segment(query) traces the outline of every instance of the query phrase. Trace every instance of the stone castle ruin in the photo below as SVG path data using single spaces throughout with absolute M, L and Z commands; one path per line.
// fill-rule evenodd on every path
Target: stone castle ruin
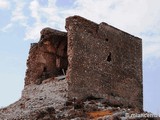
M 142 40 L 139 38 L 131 35 L 107 24 L 103 22 L 99 24 L 97 24 L 84 18 L 77 16 L 73 16 L 66 19 L 66 27 L 67 32 L 63 32 L 49 28 L 45 28 L 41 31 L 41 35 L 39 43 L 33 43 L 31 46 L 27 63 L 28 68 L 26 74 L 25 82 L 25 86 L 35 84 L 40 85 L 46 82 L 50 77 L 54 81 L 55 79 L 62 80 L 64 79 L 67 80 L 68 86 L 68 99 L 72 98 L 83 99 L 87 97 L 92 96 L 98 98 L 105 98 L 109 101 L 111 101 L 113 105 L 119 105 L 127 107 L 132 107 L 141 110 L 143 109 L 143 102 L 142 69 Z

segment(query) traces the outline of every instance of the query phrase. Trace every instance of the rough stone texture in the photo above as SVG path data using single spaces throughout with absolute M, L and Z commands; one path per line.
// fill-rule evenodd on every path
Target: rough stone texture
M 37 119 L 36 117 L 37 114 L 43 112 L 43 110 L 50 109 L 59 110 L 59 109 L 63 108 L 66 101 L 67 101 L 68 92 L 68 85 L 66 80 L 61 81 L 49 79 L 48 78 L 49 82 L 41 84 L 41 85 L 32 84 L 25 87 L 22 93 L 22 95 L 21 99 L 13 104 L 12 104 L 6 108 L 2 109 L 0 109 L 0 120 L 39 120 L 37 115 Z M 51 111 L 54 112 L 53 110 Z M 32 115 L 33 113 L 33 117 Z M 34 119 L 35 117 L 36 119 Z
M 88 120 L 93 119 L 112 120 L 130 119 L 128 118 L 124 118 L 124 109 L 128 112 L 128 108 L 132 110 L 132 113 L 136 113 L 141 111 L 143 107 L 142 82 L 142 44 L 140 39 L 104 23 L 97 24 L 78 16 L 74 16 L 66 19 L 66 27 L 67 33 L 48 28 L 44 28 L 41 32 L 40 42 L 36 43 L 32 43 L 30 48 L 29 57 L 27 61 L 27 68 L 25 80 L 25 84 L 21 99 L 7 107 L 0 110 L 0 120 Z M 66 74 L 66 79 L 62 80 L 58 80 L 57 77 Z
M 66 19 L 66 27 L 68 34 L 68 55 L 69 65 L 67 75 L 69 82 L 69 97 L 74 97 L 83 98 L 89 96 L 94 96 L 102 98 L 106 97 L 109 99 L 114 97 L 117 102 L 124 106 L 129 107 L 134 107 L 141 110 L 143 107 L 142 82 L 142 40 L 127 33 L 113 27 L 105 23 L 97 24 L 85 19 L 78 16 L 74 16 Z
M 25 86 L 31 84 L 41 84 L 43 80 L 48 79 L 46 78 L 54 77 L 59 75 L 63 75 L 62 70 L 63 68 L 65 72 L 66 70 L 68 65 L 67 56 L 67 35 L 65 32 L 61 32 L 50 28 L 46 28 L 41 31 L 41 37 L 39 43 L 33 43 L 31 46 L 30 52 L 29 53 L 29 57 L 27 61 L 27 66 L 28 68 L 26 74 L 25 82 Z
M 106 99 L 99 99 L 91 98 L 87 98 L 86 100 L 80 101 L 76 99 L 74 99 L 67 101 L 66 102 L 62 107 L 58 109 L 54 109 L 54 107 L 55 106 L 51 105 L 35 108 L 29 108 L 28 110 L 23 108 L 23 105 L 17 102 L 15 106 L 11 108 L 11 105 L 8 111 L 8 109 L 3 110 L 3 114 L 2 112 L 1 114 L 2 110 L 0 110 L 0 119 L 3 120 L 158 120 L 160 119 L 156 116 L 150 113 L 144 112 L 139 113 L 134 109 L 130 108 L 132 109 L 127 108 L 110 106 Z M 138 116 L 140 114 L 147 115 L 147 114 L 151 116 L 149 117 Z M 37 99 L 36 101 L 39 103 Z M 136 116 L 132 116 L 135 115 L 137 115 Z M 12 112 L 11 110 L 12 108 Z

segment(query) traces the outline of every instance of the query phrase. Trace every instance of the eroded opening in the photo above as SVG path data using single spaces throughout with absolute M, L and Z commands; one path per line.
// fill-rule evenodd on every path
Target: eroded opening
M 107 58 L 107 61 L 110 62 L 111 62 L 111 52 L 110 52 Z
M 60 80 L 65 78 L 66 72 L 68 67 L 68 63 L 67 48 L 67 35 L 56 35 L 52 36 L 48 39 L 45 39 L 45 35 L 43 35 L 41 36 L 42 40 L 41 39 L 42 46 L 38 46 L 45 50 L 44 55 L 46 56 L 43 56 L 47 61 L 44 66 L 45 66 L 42 71 L 42 75 L 41 73 L 40 78 L 42 81 L 46 79 L 54 77 L 55 78 L 60 79 Z
M 108 38 L 106 38 L 105 41 L 108 41 Z
M 65 75 L 68 67 L 68 63 L 67 48 L 67 40 L 65 41 L 61 41 L 57 47 L 55 53 L 56 57 L 55 61 L 56 65 L 56 72 L 55 77 L 63 75 Z

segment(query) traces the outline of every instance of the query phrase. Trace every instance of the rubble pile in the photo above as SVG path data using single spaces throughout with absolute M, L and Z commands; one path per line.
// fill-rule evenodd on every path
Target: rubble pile
M 147 112 L 139 111 L 135 110 L 137 109 L 129 108 L 125 108 L 122 106 L 113 106 L 106 100 L 108 99 L 96 98 L 91 96 L 87 98 L 82 100 L 79 100 L 75 98 L 68 100 L 60 107 L 58 108 L 53 108 L 55 107 L 51 105 L 38 107 L 35 109 L 36 108 L 29 109 L 27 110 L 23 108 L 19 109 L 19 113 L 17 112 L 13 115 L 16 117 L 9 118 L 9 113 L 7 117 L 7 118 L 1 116 L 5 116 L 3 111 L 3 115 L 1 112 L 0 115 L 2 120 L 47 120 L 158 120 L 158 118 L 150 117 L 138 116 L 138 114 L 147 114 Z M 6 112 L 8 111 L 4 109 L 5 113 Z M 10 115 L 12 114 L 11 112 Z

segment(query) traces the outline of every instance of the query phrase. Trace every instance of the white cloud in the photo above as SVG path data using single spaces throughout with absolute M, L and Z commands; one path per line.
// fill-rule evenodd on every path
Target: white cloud
M 43 6 L 41 6 L 37 0 L 32 0 L 34 1 L 31 1 L 29 5 L 29 9 L 31 13 L 31 15 L 30 15 L 32 19 L 36 20 L 35 21 L 32 25 L 28 25 L 26 28 L 25 38 L 23 39 L 28 40 L 33 40 L 37 41 L 40 35 L 39 33 L 41 29 L 45 27 L 45 23 L 42 23 L 41 19 L 42 17 L 42 13 L 43 15 L 41 8 L 42 10 Z
M 37 0 L 33 0 L 30 4 L 29 8 L 31 12 L 31 17 L 32 17 L 37 21 L 35 22 L 39 22 L 37 23 L 41 22 L 40 15 L 41 17 L 40 13 L 41 14 L 39 10 L 41 9 L 41 7 L 38 2 Z
M 37 41 L 39 38 L 39 32 L 40 32 L 42 28 L 47 27 L 52 27 L 58 29 L 62 29 L 64 28 L 63 19 L 65 18 L 61 18 L 58 14 L 58 9 L 55 4 L 56 1 L 54 0 L 48 0 L 48 5 L 46 6 L 41 5 L 38 1 L 39 0 L 34 0 L 30 2 L 30 4 L 29 8 L 31 13 L 31 17 L 35 20 L 35 24 L 34 22 L 33 25 L 28 25 L 26 34 L 25 35 L 25 40 L 33 40 Z
M 4 32 L 8 32 L 6 31 L 14 25 L 11 23 L 8 24 L 0 30 L 0 31 Z
M 5 32 L 9 29 L 15 25 L 15 23 L 17 23 L 25 27 L 28 26 L 27 23 L 27 18 L 24 14 L 23 11 L 24 13 L 24 8 L 26 3 L 24 1 L 14 0 L 12 2 L 12 4 L 16 5 L 14 6 L 16 7 L 12 9 L 11 12 L 11 17 L 10 22 L 1 29 L 1 31 Z
M 47 27 L 43 24 L 38 23 L 34 24 L 31 28 L 31 26 L 29 26 L 26 28 L 26 32 L 24 40 L 31 40 L 38 41 L 40 37 L 40 30 L 41 30 L 45 27 Z
M 10 3 L 6 0 L 0 0 L 0 9 L 9 9 L 10 5 Z
M 23 11 L 25 4 L 25 2 L 17 0 L 15 0 L 14 3 L 16 7 L 13 11 L 12 14 L 11 22 L 17 22 L 18 21 L 23 22 L 28 18 L 24 15 Z
M 133 34 L 141 32 L 145 30 L 153 24 L 153 21 L 155 21 L 155 17 L 153 15 L 153 11 L 157 16 L 159 12 L 156 13 L 154 8 L 155 6 L 148 2 L 149 0 L 106 0 L 98 0 L 100 1 L 92 0 L 76 0 L 76 5 L 78 6 L 77 8 L 73 10 L 73 13 L 82 15 L 97 22 L 105 21 L 112 25 L 113 25 L 120 28 Z M 158 11 L 160 11 L 160 9 L 155 9 Z
M 156 35 L 154 36 L 149 36 L 151 37 L 147 36 L 148 37 L 145 36 L 143 37 L 145 41 L 144 40 L 143 47 L 143 55 L 144 61 L 149 60 L 155 61 L 153 60 L 156 59 L 160 59 L 160 51 L 159 53 L 160 49 L 160 35 Z

